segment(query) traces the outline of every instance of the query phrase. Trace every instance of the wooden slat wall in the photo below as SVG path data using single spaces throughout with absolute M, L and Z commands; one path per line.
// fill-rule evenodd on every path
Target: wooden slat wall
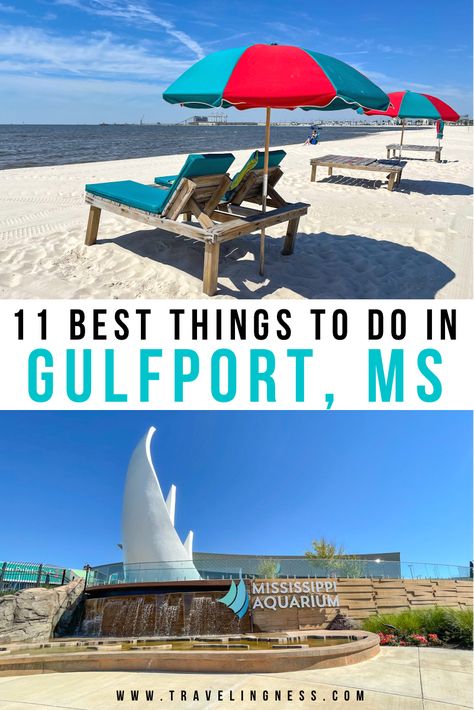
M 258 609 L 253 611 L 254 626 L 262 631 L 275 631 L 288 629 L 325 628 L 332 619 L 340 612 L 357 621 L 377 613 L 397 612 L 409 608 L 418 608 L 422 606 L 447 606 L 463 608 L 473 605 L 473 582 L 466 580 L 425 580 L 391 579 L 376 580 L 364 579 L 338 579 L 337 584 L 340 606 L 327 608 L 281 609 L 274 610 Z

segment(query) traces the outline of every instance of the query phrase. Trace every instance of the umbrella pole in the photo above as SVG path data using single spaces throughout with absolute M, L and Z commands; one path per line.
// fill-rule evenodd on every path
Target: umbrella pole
M 401 119 L 402 123 L 402 130 L 400 142 L 400 146 L 399 159 L 401 159 L 402 155 L 402 150 L 404 133 L 405 123 L 404 119 Z
M 263 173 L 262 196 L 262 212 L 266 213 L 266 207 L 268 187 L 268 177 L 269 155 L 270 129 L 270 122 L 271 108 L 267 107 L 266 112 L 265 141 L 264 164 Z M 262 228 L 260 236 L 260 256 L 259 271 L 260 275 L 264 276 L 265 246 L 265 228 Z

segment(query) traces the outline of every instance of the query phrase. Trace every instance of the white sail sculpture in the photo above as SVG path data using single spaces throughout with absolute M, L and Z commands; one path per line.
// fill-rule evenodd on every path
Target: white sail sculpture
M 156 429 L 152 426 L 135 449 L 131 457 L 128 468 L 124 494 L 122 520 L 122 541 L 125 579 L 130 582 L 149 581 L 200 580 L 200 576 L 194 565 L 192 557 L 193 532 L 190 531 L 183 545 L 174 527 L 176 496 L 176 486 L 172 485 L 165 501 L 151 457 L 151 440 Z

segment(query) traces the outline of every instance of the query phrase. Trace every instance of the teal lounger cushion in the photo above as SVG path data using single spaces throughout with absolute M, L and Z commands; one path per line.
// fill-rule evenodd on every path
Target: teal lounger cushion
M 264 159 L 264 151 L 254 151 L 241 170 L 235 174 L 232 180 L 234 184 L 239 182 L 237 179 L 241 172 L 248 172 L 247 168 L 249 161 L 254 162 L 255 158 L 257 158 L 257 162 L 252 169 L 263 169 Z M 269 151 L 269 167 L 277 167 L 286 155 L 285 150 L 276 150 L 272 151 Z M 171 187 L 179 176 L 177 175 L 168 175 L 170 176 L 155 177 L 154 182 L 160 186 Z
M 277 150 L 269 151 L 269 168 L 275 167 L 279 166 L 281 162 L 286 155 L 286 151 L 279 149 Z M 257 164 L 254 169 L 263 169 L 264 165 L 264 151 L 257 151 L 258 157 Z
M 154 182 L 158 185 L 165 187 L 171 187 L 175 181 L 177 177 L 177 175 L 169 175 L 167 176 L 155 177 Z
M 122 181 L 85 185 L 86 192 L 94 194 L 128 206 L 155 213 L 161 213 L 179 183 L 181 177 L 193 177 L 216 174 L 225 174 L 234 160 L 234 156 L 228 152 L 223 154 L 193 154 L 188 157 L 176 180 L 162 189 L 150 185 L 146 185 L 133 181 Z
M 224 175 L 228 170 L 235 158 L 232 153 L 213 154 L 190 154 L 186 160 L 179 174 L 174 176 L 167 176 L 155 178 L 155 183 L 160 185 L 176 187 L 182 177 L 192 178 L 207 175 L 220 174 Z
M 169 197 L 170 189 L 162 189 L 128 180 L 122 181 L 85 185 L 86 192 L 132 207 L 159 214 L 162 210 L 166 202 Z

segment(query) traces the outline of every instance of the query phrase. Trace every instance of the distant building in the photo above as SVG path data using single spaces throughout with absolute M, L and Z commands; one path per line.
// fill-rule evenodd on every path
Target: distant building
M 215 113 L 217 114 L 205 115 L 196 115 L 185 121 L 189 125 L 221 125 L 227 123 L 227 115 L 223 113 L 221 114 Z

